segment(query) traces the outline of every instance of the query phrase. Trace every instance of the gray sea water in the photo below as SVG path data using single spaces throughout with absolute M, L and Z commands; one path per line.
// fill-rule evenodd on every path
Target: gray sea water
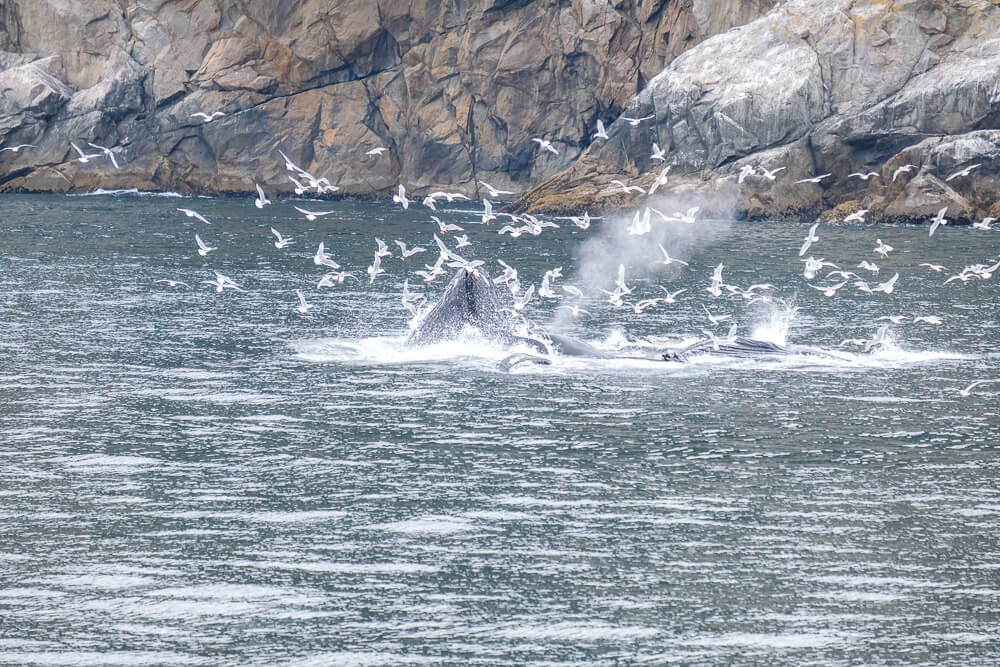
M 403 281 L 437 253 L 383 260 L 387 273 L 370 286 L 364 273 L 379 238 L 433 246 L 430 211 L 382 204 L 297 202 L 333 214 L 308 223 L 285 200 L 259 211 L 247 200 L 135 196 L 7 196 L 0 203 L 0 664 L 142 664 L 149 665 L 597 664 L 985 665 L 1000 662 L 1000 383 L 982 384 L 965 397 L 958 390 L 979 379 L 1000 379 L 1000 279 L 942 282 L 966 265 L 1000 259 L 1000 233 L 944 226 L 929 238 L 925 227 L 823 226 L 810 253 L 856 271 L 873 284 L 900 273 L 894 293 L 867 295 L 847 286 L 828 299 L 804 280 L 798 255 L 804 225 L 710 221 L 653 235 L 691 265 L 654 268 L 660 250 L 621 233 L 622 221 L 600 220 L 585 232 L 569 224 L 515 240 L 473 222 L 480 205 L 457 203 L 439 216 L 466 226 L 472 246 L 463 250 L 499 274 L 498 257 L 518 268 L 525 287 L 556 266 L 587 294 L 579 320 L 538 296 L 525 310 L 529 317 L 612 349 L 628 334 L 679 345 L 711 327 L 701 307 L 731 315 L 741 332 L 843 350 L 843 360 L 709 361 L 689 364 L 565 360 L 504 375 L 494 365 L 506 353 L 474 338 L 415 351 L 403 348 L 409 316 L 398 301 Z M 774 283 L 774 297 L 800 309 L 790 324 L 772 307 L 705 292 L 713 268 L 723 262 L 727 283 Z M 677 303 L 637 314 L 608 304 L 594 287 L 609 288 L 624 256 L 633 300 L 685 288 Z M 891 324 L 892 344 L 868 355 L 840 341 L 873 336 L 886 315 L 937 315 L 943 324 Z M 318 243 L 364 280 L 317 291 L 321 270 L 311 259 Z M 218 269 L 246 289 L 219 294 L 202 284 Z M 211 220 L 210 227 L 179 214 L 176 207 L 195 208 Z M 195 232 L 218 249 L 203 258 L 196 253 Z M 872 252 L 877 237 L 896 248 L 884 261 Z M 863 258 L 881 264 L 879 277 L 854 267 Z M 298 288 L 314 307 L 305 317 L 296 312 Z M 276 250 L 271 225 L 296 242 Z M 918 265 L 924 261 L 948 266 L 940 275 Z M 425 289 L 431 299 L 443 289 L 443 278 Z M 191 286 L 171 288 L 158 279 L 179 279 Z

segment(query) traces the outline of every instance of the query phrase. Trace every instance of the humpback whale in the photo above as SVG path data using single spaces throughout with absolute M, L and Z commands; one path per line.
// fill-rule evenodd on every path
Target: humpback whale
M 492 279 L 479 268 L 463 268 L 458 269 L 439 300 L 416 323 L 406 342 L 406 346 L 422 346 L 456 338 L 464 331 L 471 329 L 484 338 L 504 346 L 525 345 L 533 348 L 535 353 L 514 352 L 497 364 L 505 372 L 524 363 L 551 365 L 551 355 L 558 355 L 599 359 L 626 359 L 685 363 L 695 358 L 707 355 L 751 359 L 762 359 L 798 355 L 819 356 L 842 361 L 848 357 L 821 348 L 805 346 L 784 346 L 765 341 L 742 337 L 721 341 L 702 340 L 681 348 L 662 351 L 655 357 L 626 355 L 604 351 L 578 338 L 535 327 L 524 337 L 515 332 L 516 320 L 505 306 Z

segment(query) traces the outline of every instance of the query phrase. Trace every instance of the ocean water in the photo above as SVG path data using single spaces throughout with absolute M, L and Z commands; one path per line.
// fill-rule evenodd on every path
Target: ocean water
M 579 319 L 557 306 L 578 301 L 534 299 L 524 311 L 532 320 L 611 350 L 638 338 L 651 361 L 563 359 L 502 374 L 495 364 L 509 352 L 472 337 L 419 350 L 403 347 L 410 318 L 399 301 L 403 280 L 435 299 L 448 278 L 426 285 L 412 272 L 436 257 L 428 209 L 381 204 L 278 201 L 260 211 L 247 199 L 177 198 L 126 193 L 85 197 L 5 195 L 0 233 L 0 664 L 328 665 L 435 664 L 818 664 L 988 665 L 1000 662 L 1000 381 L 958 393 L 975 380 L 1000 380 L 1000 277 L 942 284 L 964 266 L 1000 260 L 1000 233 L 958 228 L 822 225 L 810 251 L 875 284 L 899 274 L 893 293 L 867 295 L 848 284 L 830 299 L 812 287 L 835 279 L 804 280 L 798 254 L 805 225 L 702 220 L 693 225 L 654 223 L 654 234 L 630 238 L 626 220 L 598 220 L 585 232 L 563 219 L 539 236 L 512 239 L 478 223 L 479 203 L 450 204 L 438 216 L 465 226 L 472 246 L 458 250 L 500 274 L 499 258 L 518 268 L 525 289 L 555 267 L 585 292 Z M 838 350 L 838 360 L 796 356 L 774 361 L 700 359 L 685 365 L 657 361 L 656 349 L 726 332 L 731 321 L 745 334 Z M 773 283 L 772 305 L 707 293 L 711 275 L 721 262 L 727 284 Z M 383 259 L 386 274 L 367 282 L 376 237 L 429 247 L 422 256 Z M 316 290 L 322 271 L 311 259 L 319 242 L 362 281 Z M 943 322 L 889 324 L 889 344 L 869 353 L 840 341 L 873 336 L 889 315 L 935 315 Z M 630 306 L 638 299 L 663 295 L 658 286 L 688 291 L 637 316 Z M 620 263 L 632 292 L 621 309 L 606 301 Z M 217 270 L 246 290 L 218 293 L 204 284 Z M 658 242 L 691 266 L 657 266 Z M 335 212 L 308 223 L 291 205 Z M 296 242 L 281 251 L 273 246 L 272 226 Z M 896 248 L 884 260 L 871 252 L 878 238 Z M 198 209 L 213 225 L 182 216 L 177 207 Z M 194 233 L 219 250 L 199 257 Z M 881 265 L 878 277 L 856 267 L 863 258 Z M 732 318 L 713 328 L 703 309 Z M 313 306 L 300 316 L 295 289 Z M 944 264 L 940 274 L 918 264 Z

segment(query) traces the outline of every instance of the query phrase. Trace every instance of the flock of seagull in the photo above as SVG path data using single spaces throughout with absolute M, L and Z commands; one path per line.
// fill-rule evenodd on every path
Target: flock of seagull
M 868 278 L 811 255 L 802 259 L 804 279 L 811 281 L 827 268 L 827 284 L 807 284 L 830 299 L 850 283 L 856 290 L 869 294 L 892 294 L 900 274 L 872 285 L 880 270 L 873 261 L 863 260 L 855 268 L 869 273 Z M 412 273 L 428 284 L 447 273 L 444 267 L 475 271 L 486 265 L 483 260 L 470 260 L 455 251 L 472 245 L 462 227 L 430 214 L 438 233 L 432 234 L 438 254 L 436 261 Z M 491 200 L 514 194 L 478 180 L 488 196 L 482 199 L 483 210 L 476 224 L 488 225 L 502 216 L 508 219 L 508 224 L 499 227 L 498 234 L 539 236 L 545 228 L 559 228 L 558 224 L 526 213 L 520 215 L 495 211 Z M 496 260 L 503 270 L 492 281 L 506 286 L 512 295 L 514 318 L 524 318 L 523 311 L 536 294 L 541 299 L 560 299 L 562 295 L 553 288 L 556 280 L 563 277 L 561 266 L 545 272 L 536 293 L 533 283 L 524 290 L 517 270 L 501 260 Z M 723 282 L 724 264 L 717 265 L 705 290 L 715 299 L 722 296 L 741 297 L 752 303 L 774 304 L 773 285 L 764 282 L 744 288 Z M 638 208 L 626 230 L 629 236 L 642 236 L 651 233 L 654 215 L 660 224 L 694 225 L 700 207 L 667 214 L 647 204 Z M 334 194 L 339 188 L 324 177 L 318 178 L 297 164 L 278 148 L 296 195 L 313 194 L 319 196 Z M 315 289 L 331 288 L 348 280 L 361 281 L 354 273 L 342 269 L 320 242 L 312 261 L 325 270 Z M 626 283 L 626 265 L 619 264 L 613 290 L 598 288 L 615 308 L 623 308 L 635 289 Z M 989 280 L 1000 267 L 999 262 L 970 264 L 943 282 Z M 658 305 L 672 305 L 686 289 L 673 292 L 659 285 L 665 296 L 639 299 L 630 305 L 636 316 Z M 116 170 L 121 166 L 113 148 L 86 143 L 98 152 L 88 153 L 74 143 L 70 144 L 81 164 L 106 157 Z M 387 243 L 377 237 L 372 264 L 366 268 L 369 285 L 386 272 L 381 260 L 394 256 Z M 417 322 L 428 307 L 425 296 L 410 290 L 408 277 L 404 282 L 401 302 Z M 648 189 L 616 180 L 609 181 L 628 194 L 639 193 L 651 198 L 668 180 L 669 164 L 662 169 Z M 785 168 L 745 165 L 735 176 L 739 184 L 751 177 L 760 177 L 772 183 Z M 575 318 L 590 313 L 580 306 L 585 293 L 574 285 L 562 285 L 561 292 L 575 301 L 558 306 Z M 436 213 L 438 201 L 470 200 L 464 193 L 437 191 L 419 197 L 421 205 Z M 886 342 L 888 325 L 883 325 L 871 339 L 845 339 L 840 346 L 857 345 L 869 350 Z M 244 291 L 237 282 L 215 270 L 213 279 L 201 282 L 221 293 L 228 289 Z M 819 240 L 819 222 L 810 227 L 797 255 L 802 258 Z M 395 240 L 401 260 L 426 252 L 427 248 Z M 405 210 L 418 199 L 411 199 L 402 183 L 391 199 Z M 586 213 L 565 218 L 582 230 L 587 230 L 595 218 Z M 261 185 L 256 183 L 254 204 L 259 210 L 272 203 Z M 313 308 L 302 289 L 297 289 L 297 312 L 304 316 Z M 275 248 L 282 250 L 295 242 L 271 226 Z M 929 235 L 947 223 L 945 206 L 930 220 Z M 662 255 L 661 265 L 688 265 L 684 261 L 672 257 L 662 244 L 655 244 Z M 336 212 L 309 210 L 295 204 L 294 209 L 310 221 Z M 539 153 L 559 154 L 550 140 L 534 137 Z M 194 234 L 198 254 L 203 257 L 218 249 Z M 895 249 L 878 239 L 872 253 L 884 259 Z M 982 164 L 971 164 L 945 178 L 946 182 L 965 177 Z M 177 208 L 179 212 L 209 226 L 209 219 L 191 208 Z M 864 223 L 867 210 L 861 209 L 843 218 L 846 223 Z M 832 173 L 796 179 L 795 184 L 819 184 Z M 943 321 L 935 316 L 916 316 L 910 321 L 939 326 Z M 200 112 L 191 115 L 209 123 L 226 114 L 217 110 L 211 114 Z M 702 305 L 713 328 L 731 316 L 714 315 Z M 878 171 L 850 173 L 848 177 L 866 180 L 879 177 Z M 665 162 L 666 153 L 654 142 L 650 159 Z M 916 166 L 907 164 L 895 169 L 891 180 L 912 172 Z M 593 139 L 608 139 L 604 123 L 598 119 Z M 977 230 L 989 230 L 996 219 L 989 217 L 972 225 Z M 364 156 L 376 159 L 389 149 L 381 145 L 367 151 Z M 976 386 L 999 380 L 978 380 L 958 393 L 967 397 Z M 633 128 L 654 116 L 621 118 Z M 0 148 L 0 153 L 34 148 L 30 143 Z M 173 287 L 188 286 L 180 280 L 166 279 L 155 281 Z M 923 263 L 919 266 L 938 273 L 946 270 L 942 265 Z M 879 318 L 897 324 L 907 321 L 906 316 L 887 316 Z M 785 316 L 789 322 L 799 309 L 786 306 Z M 721 340 L 710 331 L 702 331 L 715 346 Z M 440 238 L 453 234 L 454 248 Z M 735 339 L 735 325 L 729 330 L 729 339 Z

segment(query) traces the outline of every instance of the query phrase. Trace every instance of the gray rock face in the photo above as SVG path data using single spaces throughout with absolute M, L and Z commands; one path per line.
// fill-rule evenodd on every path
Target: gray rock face
M 638 204 L 642 198 L 608 184 L 613 177 L 649 186 L 662 166 L 649 158 L 653 141 L 667 150 L 666 163 L 672 166 L 670 182 L 658 191 L 702 195 L 707 211 L 745 165 L 786 169 L 773 181 L 750 175 L 724 205 L 752 218 L 779 217 L 838 220 L 857 208 L 870 208 L 869 220 L 907 219 L 931 214 L 947 204 L 950 216 L 967 220 L 997 211 L 1000 164 L 996 161 L 1000 113 L 1000 5 L 984 0 L 881 2 L 862 0 L 782 0 L 766 15 L 746 25 L 706 40 L 677 58 L 627 105 L 625 116 L 655 115 L 655 120 L 633 127 L 619 119 L 608 129 L 609 141 L 593 143 L 570 168 L 528 193 L 519 206 L 539 210 L 573 210 L 597 204 L 617 206 Z M 818 185 L 793 181 L 829 172 L 833 175 Z M 980 162 L 970 174 L 946 181 L 953 172 Z M 897 167 L 909 163 L 917 168 L 892 180 Z M 866 181 L 848 174 L 879 172 Z
M 520 192 L 570 166 L 590 143 L 596 119 L 611 120 L 670 61 L 704 39 L 762 15 L 776 0 L 657 0 L 641 3 L 622 0 L 411 0 L 155 0 L 0 0 L 0 145 L 35 143 L 35 150 L 0 153 L 0 189 L 69 190 L 129 187 L 209 192 L 252 191 L 255 180 L 275 191 L 292 189 L 274 148 L 281 148 L 302 167 L 337 184 L 345 194 L 386 196 L 402 181 L 412 190 L 460 187 L 472 195 L 479 179 Z M 79 163 L 69 142 L 88 143 L 117 147 L 125 165 L 116 171 L 105 159 Z M 539 156 L 532 137 L 548 137 L 561 152 Z M 227 114 L 207 124 L 191 114 L 217 110 Z M 380 145 L 390 149 L 379 158 L 365 157 L 365 151 Z

